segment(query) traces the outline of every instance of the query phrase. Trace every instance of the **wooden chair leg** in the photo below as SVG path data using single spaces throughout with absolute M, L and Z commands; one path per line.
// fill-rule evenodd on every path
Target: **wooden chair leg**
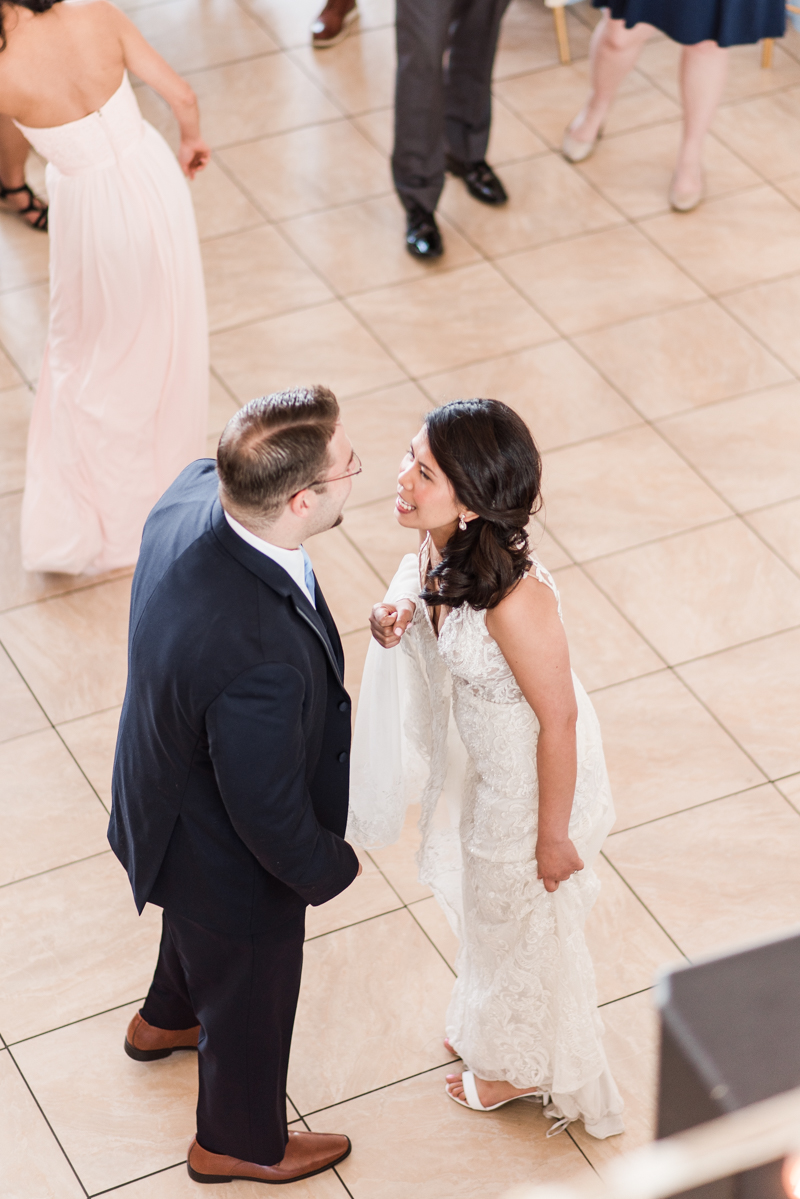
M 571 57 L 568 32 L 565 14 L 565 10 L 563 5 L 559 5 L 552 8 L 556 35 L 558 44 L 560 62 L 564 65 L 569 65 L 571 62 Z
M 761 68 L 768 69 L 772 67 L 773 59 L 774 40 L 771 38 L 764 38 L 762 44 Z

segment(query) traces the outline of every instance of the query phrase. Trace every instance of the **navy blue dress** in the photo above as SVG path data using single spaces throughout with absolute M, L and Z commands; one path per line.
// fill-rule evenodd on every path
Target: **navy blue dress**
M 595 8 L 609 8 L 614 19 L 624 19 L 629 29 L 641 21 L 652 25 L 678 43 L 690 45 L 707 40 L 713 40 L 723 47 L 757 42 L 763 38 L 780 38 L 785 32 L 785 0 L 591 0 Z

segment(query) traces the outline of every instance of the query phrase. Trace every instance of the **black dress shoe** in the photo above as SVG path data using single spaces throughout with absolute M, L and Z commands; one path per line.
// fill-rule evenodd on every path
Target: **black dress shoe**
M 406 248 L 411 255 L 417 258 L 428 260 L 440 257 L 443 252 L 443 245 L 441 235 L 437 226 L 434 215 L 418 205 L 407 208 L 407 219 Z
M 506 203 L 508 196 L 500 180 L 485 160 L 468 163 L 462 162 L 447 154 L 446 159 L 446 167 L 451 174 L 464 180 L 468 190 L 473 197 L 484 203 L 497 206 Z

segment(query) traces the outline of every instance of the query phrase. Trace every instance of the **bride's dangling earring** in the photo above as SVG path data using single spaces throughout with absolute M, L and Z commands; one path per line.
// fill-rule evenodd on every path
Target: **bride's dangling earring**
M 467 523 L 463 514 L 459 514 L 458 528 L 463 532 L 467 529 Z

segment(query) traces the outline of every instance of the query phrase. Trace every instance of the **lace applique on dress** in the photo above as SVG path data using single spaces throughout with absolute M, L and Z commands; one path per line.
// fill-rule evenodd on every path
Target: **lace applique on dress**
M 500 649 L 486 627 L 486 611 L 464 606 L 451 611 L 441 628 L 438 643 L 439 651 L 455 680 L 469 687 L 474 694 L 495 703 L 507 704 L 525 702 L 520 688 Z M 563 621 L 560 596 L 552 576 L 543 565 L 534 559 L 529 573 L 551 590 L 557 601 L 559 619 Z M 471 634 L 465 635 L 465 625 L 471 626 Z

